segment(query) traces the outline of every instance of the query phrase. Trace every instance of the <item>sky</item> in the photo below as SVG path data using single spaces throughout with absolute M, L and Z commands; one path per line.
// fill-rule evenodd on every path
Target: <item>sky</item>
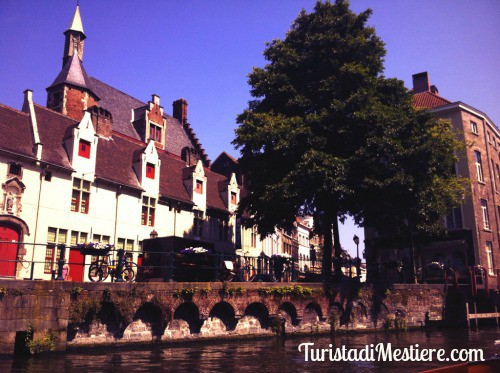
M 110 0 L 80 0 L 80 8 L 86 37 L 83 61 L 88 74 L 142 101 L 149 102 L 153 93 L 159 95 L 165 111 L 171 114 L 173 101 L 182 97 L 188 101 L 188 119 L 212 162 L 223 150 L 238 158 L 238 153 L 231 144 L 236 126 L 236 116 L 244 110 L 251 98 L 247 78 L 253 67 L 264 67 L 266 62 L 262 54 L 266 42 L 282 39 L 301 10 L 312 11 L 315 0 L 156 0 L 144 1 Z M 351 0 L 351 8 L 358 13 L 368 8 L 374 11 L 369 21 L 386 45 L 385 76 L 402 80 L 408 88 L 412 87 L 411 74 L 428 71 L 432 84 L 437 86 L 440 95 L 452 101 L 462 101 L 486 113 L 495 124 L 500 125 L 500 77 L 498 65 L 500 60 L 500 0 Z M 68 28 L 76 7 L 76 0 L 0 0 L 0 103 L 21 109 L 24 89 L 32 89 L 35 102 L 46 105 L 46 91 L 61 69 L 64 40 L 63 32 Z M 341 227 L 341 245 L 355 255 L 355 247 L 352 238 L 355 233 L 363 240 L 363 231 L 349 222 Z

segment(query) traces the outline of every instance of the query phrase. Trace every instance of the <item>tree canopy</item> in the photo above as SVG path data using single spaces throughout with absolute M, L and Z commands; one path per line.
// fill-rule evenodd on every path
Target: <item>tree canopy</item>
M 411 104 L 411 95 L 400 81 L 383 77 L 384 44 L 367 22 L 371 14 L 370 9 L 358 14 L 352 12 L 347 1 L 338 0 L 334 3 L 318 2 L 311 13 L 301 12 L 284 38 L 267 43 L 264 55 L 268 62 L 264 68 L 254 68 L 249 78 L 253 100 L 237 120 L 239 124 L 233 144 L 241 151 L 240 166 L 249 179 L 248 192 L 240 202 L 239 211 L 247 210 L 262 235 L 272 232 L 275 226 L 290 229 L 297 215 L 314 215 L 317 232 L 325 234 L 323 271 L 326 280 L 331 274 L 332 226 L 335 239 L 335 251 L 337 258 L 341 253 L 337 220 L 352 214 L 358 224 L 370 223 L 376 228 L 385 224 L 398 224 L 431 230 L 436 228 L 441 215 L 460 198 L 459 184 L 451 171 L 457 146 L 448 124 L 432 120 L 426 113 L 414 111 Z

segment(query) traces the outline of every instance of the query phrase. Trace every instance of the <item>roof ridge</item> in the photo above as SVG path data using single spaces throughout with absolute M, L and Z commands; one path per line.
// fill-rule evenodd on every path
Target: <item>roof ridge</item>
M 9 110 L 16 112 L 20 114 L 24 114 L 24 115 L 28 116 L 29 114 L 25 112 L 0 103 L 0 107 L 2 107 Z

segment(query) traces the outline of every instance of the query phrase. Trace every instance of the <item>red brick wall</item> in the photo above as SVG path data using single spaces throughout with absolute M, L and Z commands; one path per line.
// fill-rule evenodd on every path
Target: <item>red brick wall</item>
M 62 113 L 76 120 L 81 120 L 83 116 L 83 112 L 88 108 L 97 105 L 97 101 L 94 96 L 93 96 L 88 93 L 76 88 L 70 87 L 65 87 L 65 91 L 64 104 Z

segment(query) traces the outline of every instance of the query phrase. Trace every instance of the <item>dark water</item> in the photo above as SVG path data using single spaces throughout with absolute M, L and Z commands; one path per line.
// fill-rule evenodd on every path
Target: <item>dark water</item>
M 470 332 L 462 330 L 414 331 L 397 334 L 362 334 L 338 335 L 332 338 L 326 336 L 279 339 L 251 340 L 172 346 L 154 346 L 121 350 L 117 348 L 95 349 L 80 352 L 54 353 L 40 357 L 19 359 L 0 359 L 0 372 L 134 372 L 138 371 L 213 372 L 234 372 L 239 371 L 276 372 L 414 372 L 450 364 L 436 361 L 423 363 L 409 362 L 304 362 L 304 353 L 298 352 L 298 345 L 304 342 L 314 343 L 316 348 L 328 348 L 331 343 L 334 347 L 363 348 L 366 344 L 391 343 L 394 348 L 403 348 L 416 344 L 426 348 L 442 348 L 448 352 L 455 348 L 483 348 L 485 358 L 491 357 L 496 353 L 500 353 L 500 348 L 494 345 L 495 340 L 500 339 L 500 334 L 495 329 Z

